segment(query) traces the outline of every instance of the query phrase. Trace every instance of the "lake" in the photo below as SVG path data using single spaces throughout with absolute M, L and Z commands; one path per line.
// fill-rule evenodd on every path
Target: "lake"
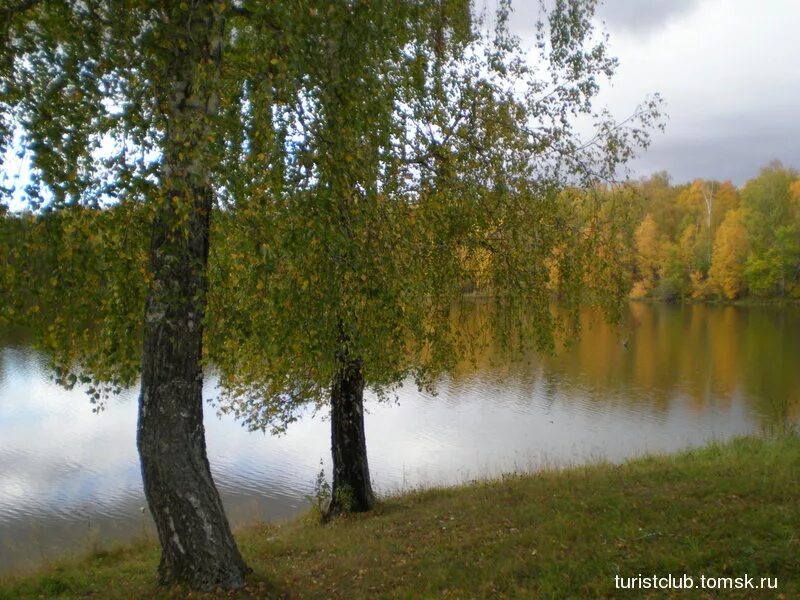
M 617 461 L 650 452 L 668 452 L 742 434 L 795 427 L 800 417 L 800 307 L 667 306 L 635 303 L 629 306 L 623 324 L 613 329 L 588 312 L 583 315 L 583 337 L 551 357 L 533 355 L 512 362 L 498 358 L 490 349 L 439 381 L 436 395 L 420 393 L 410 384 L 399 389 L 399 404 L 369 402 L 366 420 L 369 460 L 376 491 L 389 493 L 420 486 L 452 484 L 509 472 L 603 460 Z M 19 337 L 0 335 L 0 571 L 28 569 L 65 554 L 76 554 L 155 533 L 145 506 L 135 442 L 137 390 L 130 390 L 111 400 L 104 412 L 97 415 L 81 390 L 65 391 L 50 380 L 45 360 Z M 330 477 L 329 424 L 322 415 L 307 415 L 280 437 L 248 431 L 228 416 L 221 418 L 207 405 L 205 424 L 211 468 L 233 525 L 285 519 L 304 511 L 321 466 Z M 207 378 L 206 397 L 215 397 L 215 380 Z

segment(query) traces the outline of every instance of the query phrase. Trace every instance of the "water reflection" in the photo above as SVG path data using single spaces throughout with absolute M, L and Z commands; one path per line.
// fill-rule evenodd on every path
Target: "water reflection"
M 795 367 L 800 356 L 800 311 L 796 308 L 675 307 L 632 304 L 624 324 L 614 330 L 588 311 L 582 316 L 583 336 L 553 357 L 526 356 L 515 362 L 504 361 L 492 344 L 439 383 L 436 397 L 420 393 L 410 384 L 399 390 L 399 406 L 370 403 L 367 420 L 370 461 L 377 489 L 392 491 L 418 485 L 452 483 L 505 471 L 602 458 L 616 460 L 648 451 L 667 451 L 761 429 L 780 429 L 799 420 L 800 373 Z M 139 510 L 145 505 L 135 447 L 136 389 L 115 398 L 104 413 L 96 416 L 81 391 L 65 391 L 49 381 L 44 360 L 18 336 L 6 335 L 0 343 L 0 570 L 33 566 L 51 557 L 141 535 L 154 535 L 149 516 Z M 328 473 L 329 426 L 318 417 L 300 420 L 281 438 L 246 431 L 229 417 L 219 419 L 208 409 L 206 423 L 210 460 L 231 520 L 236 525 L 260 519 L 285 519 L 304 508 L 322 457 Z M 206 397 L 214 396 L 213 378 L 206 386 Z M 469 318 L 483 318 L 478 309 Z

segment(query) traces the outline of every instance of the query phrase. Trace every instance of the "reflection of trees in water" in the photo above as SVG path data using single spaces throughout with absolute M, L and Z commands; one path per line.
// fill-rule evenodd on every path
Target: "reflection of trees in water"
M 47 359 L 42 353 L 33 351 L 30 345 L 30 337 L 22 328 L 5 326 L 0 328 L 0 388 L 4 387 L 9 379 L 13 376 L 29 376 L 34 373 L 38 376 L 48 377 L 47 366 Z
M 743 396 L 748 407 L 758 415 L 765 430 L 783 429 L 800 420 L 800 307 L 673 306 L 632 302 L 620 326 L 608 326 L 597 312 L 585 311 L 581 316 L 581 338 L 560 341 L 553 357 L 529 351 L 512 356 L 487 332 L 491 331 L 487 303 L 475 303 L 455 314 L 453 326 L 482 334 L 472 340 L 472 352 L 457 363 L 448 378 L 452 386 L 475 389 L 476 384 L 487 389 L 487 399 L 501 404 L 537 401 L 547 406 L 578 396 L 590 402 L 664 413 L 679 399 L 688 399 L 697 412 L 713 407 L 727 410 L 737 395 Z M 42 354 L 31 350 L 25 330 L 2 328 L 0 332 L 0 386 L 8 376 L 33 370 L 46 375 L 47 358 Z M 458 403 L 460 395 L 451 393 L 448 401 Z
M 553 357 L 529 351 L 515 355 L 509 354 L 500 343 L 487 336 L 474 346 L 472 354 L 455 366 L 450 378 L 456 383 L 475 379 L 501 381 L 505 387 L 512 386 L 516 396 L 531 398 L 536 391 L 540 400 L 566 399 L 571 395 L 567 388 L 578 388 L 581 396 L 594 402 L 665 412 L 679 399 L 688 399 L 692 409 L 698 412 L 712 408 L 729 409 L 735 397 L 741 393 L 749 409 L 759 416 L 765 428 L 783 428 L 800 417 L 800 370 L 796 366 L 800 353 L 800 307 L 749 307 L 690 305 L 682 306 L 632 303 L 620 326 L 607 325 L 598 312 L 586 311 L 581 315 L 581 335 L 579 339 L 561 340 Z M 458 326 L 475 331 L 490 330 L 487 305 L 475 304 L 471 312 L 463 311 L 458 315 Z
M 790 309 L 762 308 L 748 311 L 744 330 L 743 341 L 746 364 L 743 375 L 745 389 L 757 404 L 756 409 L 763 418 L 762 426 L 766 429 L 786 430 L 800 418 L 800 373 L 797 368 L 800 344 L 797 333 L 800 329 L 800 315 L 797 310 Z

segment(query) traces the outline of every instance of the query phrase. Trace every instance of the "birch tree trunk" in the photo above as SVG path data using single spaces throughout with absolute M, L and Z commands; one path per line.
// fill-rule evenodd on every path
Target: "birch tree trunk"
M 197 590 L 242 588 L 247 568 L 236 545 L 210 472 L 206 449 L 203 418 L 202 326 L 206 303 L 209 230 L 213 193 L 209 180 L 209 142 L 217 103 L 216 86 L 220 66 L 223 26 L 222 16 L 213 2 L 201 1 L 188 8 L 175 8 L 168 17 L 175 30 L 168 43 L 176 45 L 165 52 L 165 89 L 162 94 L 165 128 L 162 149 L 161 195 L 154 215 L 150 253 L 151 285 L 146 308 L 137 440 L 146 495 L 163 550 L 158 570 L 161 584 L 184 583 Z
M 341 362 L 341 367 L 337 374 L 331 390 L 331 438 L 333 466 L 333 475 L 332 498 L 328 514 L 333 515 L 344 512 L 361 512 L 370 510 L 374 503 L 374 496 L 371 484 L 368 464 L 364 420 L 364 405 L 363 401 L 364 383 L 360 360 L 349 360 L 345 358 Z

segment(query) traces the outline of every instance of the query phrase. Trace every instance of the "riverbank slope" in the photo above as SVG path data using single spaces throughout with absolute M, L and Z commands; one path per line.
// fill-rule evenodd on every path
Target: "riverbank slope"
M 34 576 L 0 578 L 0 599 L 39 598 L 181 598 L 185 597 L 290 598 L 484 598 L 647 597 L 648 590 L 615 590 L 615 576 L 690 575 L 698 588 L 701 577 L 745 577 L 777 579 L 777 590 L 745 590 L 743 597 L 800 598 L 800 436 L 771 439 L 743 438 L 671 456 L 644 457 L 619 465 L 600 464 L 529 475 L 515 475 L 463 487 L 420 491 L 386 499 L 372 515 L 346 517 L 324 527 L 307 518 L 280 525 L 259 525 L 237 532 L 240 546 L 254 572 L 245 591 L 238 594 L 189 595 L 186 590 L 161 590 L 154 584 L 158 552 L 152 541 L 51 566 Z M 651 597 L 668 597 L 669 592 L 658 590 Z

